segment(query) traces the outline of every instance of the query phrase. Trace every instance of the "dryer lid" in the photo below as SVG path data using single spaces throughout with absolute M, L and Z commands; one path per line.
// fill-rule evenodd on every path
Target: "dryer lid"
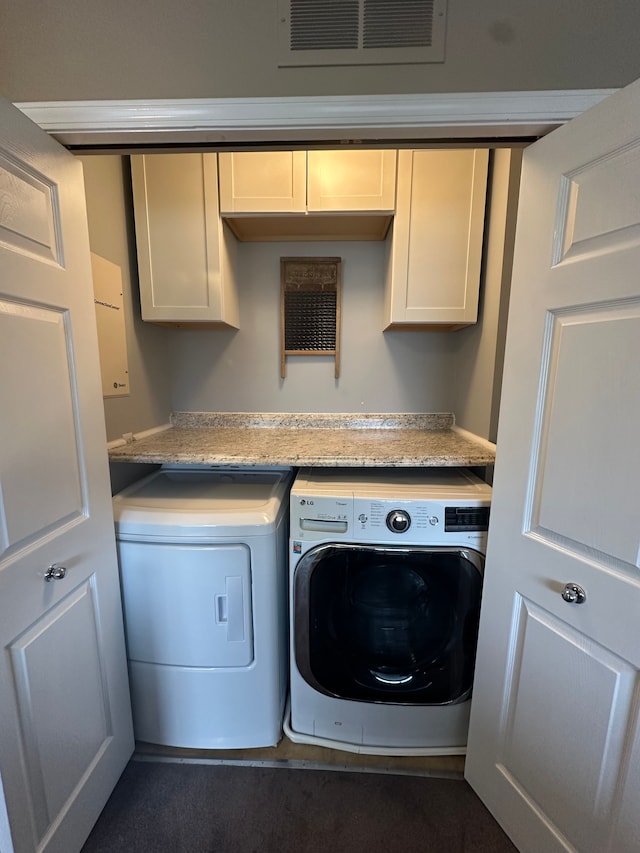
M 204 534 L 207 527 L 217 535 L 235 535 L 231 529 L 274 524 L 286 499 L 291 476 L 290 469 L 216 469 L 181 466 L 166 466 L 147 477 L 133 484 L 114 497 L 113 504 L 116 529 L 119 533 L 160 535 L 169 533 L 167 528 L 179 528 L 182 535 L 188 535 L 189 528 L 196 528 Z M 230 529 L 227 534 L 221 528 Z

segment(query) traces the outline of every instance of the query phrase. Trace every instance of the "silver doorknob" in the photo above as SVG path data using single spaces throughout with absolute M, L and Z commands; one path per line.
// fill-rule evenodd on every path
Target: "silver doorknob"
M 586 592 L 582 587 L 574 583 L 567 583 L 564 588 L 561 594 L 564 601 L 574 604 L 581 604 L 585 602 L 586 598 Z
M 66 574 L 66 567 L 57 565 L 58 564 L 52 564 L 46 571 L 44 575 L 44 579 L 48 582 L 52 580 L 55 580 L 64 578 Z

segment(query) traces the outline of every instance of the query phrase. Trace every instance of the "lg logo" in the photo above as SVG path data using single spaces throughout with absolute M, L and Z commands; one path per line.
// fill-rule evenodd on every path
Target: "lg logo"
M 307 505 L 312 506 L 314 505 L 314 501 L 309 499 L 309 500 L 303 498 L 301 499 L 300 500 L 300 505 L 303 506 Z

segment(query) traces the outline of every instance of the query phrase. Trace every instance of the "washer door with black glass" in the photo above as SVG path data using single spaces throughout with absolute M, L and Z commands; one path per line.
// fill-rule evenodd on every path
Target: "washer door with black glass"
M 338 544 L 320 545 L 308 551 L 296 565 L 293 591 L 295 660 L 300 674 L 316 690 L 338 698 L 375 702 L 434 705 L 462 702 L 469 698 L 472 683 L 482 583 L 483 556 L 474 550 L 457 548 L 395 547 Z

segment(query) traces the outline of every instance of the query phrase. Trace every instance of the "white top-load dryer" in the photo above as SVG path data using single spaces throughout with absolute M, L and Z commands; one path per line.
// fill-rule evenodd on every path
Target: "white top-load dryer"
M 192 465 L 167 465 L 116 495 L 113 500 L 124 609 L 135 736 L 140 741 L 191 748 L 249 748 L 275 745 L 281 738 L 288 669 L 287 638 L 287 514 L 291 469 L 239 469 Z

